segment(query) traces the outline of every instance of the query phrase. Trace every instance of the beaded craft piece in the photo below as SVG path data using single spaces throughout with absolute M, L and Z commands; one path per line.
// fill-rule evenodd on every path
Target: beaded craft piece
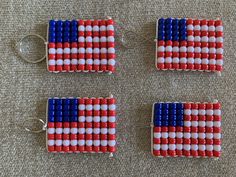
M 48 46 L 47 48 L 48 52 L 47 59 L 48 71 L 57 73 L 58 72 L 104 72 L 113 73 L 115 70 L 115 55 L 114 22 L 111 18 L 107 20 L 74 20 L 70 21 L 68 20 L 64 21 L 60 20 L 50 20 L 48 30 Z
M 152 122 L 153 126 L 152 131 L 152 152 L 154 156 L 165 157 L 169 156 L 172 157 L 216 157 L 216 158 L 220 157 L 221 151 L 221 107 L 220 103 L 216 102 L 212 103 L 181 103 L 175 102 L 173 103 L 155 103 L 153 106 L 153 113 Z
M 112 153 L 116 151 L 116 107 L 115 103 L 116 101 L 113 97 L 105 98 L 58 98 L 56 97 L 48 99 L 48 106 L 47 139 L 47 148 L 49 152 L 57 152 L 92 153 Z
M 216 72 L 220 73 L 222 71 L 223 59 L 223 28 L 221 20 L 207 20 L 203 19 L 201 20 L 188 18 L 178 19 L 170 18 L 164 19 L 162 18 L 157 21 L 157 26 L 156 61 L 156 66 L 158 70 L 184 70 L 203 71 Z

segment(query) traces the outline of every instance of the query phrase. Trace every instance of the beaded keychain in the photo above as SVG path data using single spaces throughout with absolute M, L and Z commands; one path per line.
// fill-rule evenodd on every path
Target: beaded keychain
M 151 124 L 151 151 L 154 156 L 163 157 L 212 157 L 216 158 L 220 157 L 221 151 L 221 107 L 220 102 L 217 101 L 213 102 L 196 103 L 188 102 L 165 102 L 167 103 L 158 102 L 153 104 L 153 113 Z
M 162 18 L 157 21 L 156 31 L 157 29 L 156 40 L 156 66 L 158 70 L 173 70 L 196 71 L 201 71 L 216 72 L 220 75 L 222 70 L 223 60 L 223 28 L 221 20 L 210 20 L 200 19 L 202 20 L 187 18 L 178 19 L 176 18 L 168 18 L 166 19 Z
M 24 125 L 23 123 L 25 130 L 36 133 L 39 133 L 46 130 L 46 140 L 47 148 L 48 152 L 71 153 L 110 153 L 110 158 L 116 150 L 116 101 L 111 94 L 111 96 L 107 98 L 98 97 L 100 98 L 75 98 L 71 97 L 67 98 L 59 98 L 57 97 L 49 98 L 47 104 L 47 120 L 46 124 L 42 119 L 30 119 L 31 120 L 37 120 L 44 125 L 41 130 L 33 130 L 29 128 L 25 125 L 29 120 L 25 120 Z
M 21 58 L 30 63 L 36 63 L 40 62 L 46 58 L 48 71 L 53 73 L 64 72 L 100 72 L 113 73 L 115 70 L 115 38 L 114 21 L 109 17 L 108 19 L 100 20 L 71 20 L 73 21 L 65 20 L 50 20 L 48 24 L 47 35 L 47 41 L 42 36 L 35 34 L 30 34 L 23 37 L 17 44 L 21 44 L 24 39 L 30 36 L 35 36 L 42 40 L 46 45 L 46 55 L 39 59 L 35 61 L 33 61 L 22 55 L 22 52 L 19 48 L 18 53 Z

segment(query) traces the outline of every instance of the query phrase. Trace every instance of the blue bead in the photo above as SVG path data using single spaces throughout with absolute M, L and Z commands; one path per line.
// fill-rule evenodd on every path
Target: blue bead
M 64 23 L 65 26 L 70 26 L 70 21 L 68 20 L 67 19 Z
M 78 111 L 78 105 L 74 104 L 73 104 L 70 106 L 71 110 L 76 111 Z
M 162 107 L 162 103 L 155 103 L 155 106 L 154 104 L 155 109 L 161 109 Z
M 70 99 L 66 98 L 68 99 L 64 99 L 63 102 L 64 105 L 70 105 L 71 102 Z
M 62 105 L 62 99 L 55 99 L 56 103 L 56 105 Z
M 69 27 L 65 27 L 63 30 L 64 33 L 70 33 L 70 28 Z
M 54 37 L 49 37 L 49 42 L 54 43 L 56 42 L 56 38 Z
M 184 114 L 184 110 L 182 109 L 177 109 L 176 111 L 177 115 L 183 115 Z
M 55 38 L 56 37 L 56 33 L 54 32 L 49 32 L 49 37 L 51 38 Z
M 58 32 L 62 32 L 63 31 L 63 27 L 57 27 L 56 30 Z
M 74 104 L 72 105 L 78 106 L 78 99 L 71 99 L 71 104 Z
M 162 108 L 163 109 L 169 109 L 169 103 L 163 103 Z
M 176 115 L 176 109 L 170 109 L 169 112 L 170 115 Z
M 73 110 L 72 112 L 71 110 L 71 115 L 74 116 L 78 115 L 78 111 L 77 110 Z
M 162 115 L 155 115 L 154 118 L 154 120 L 161 121 L 162 119 Z
M 186 19 L 184 18 L 182 19 L 180 19 L 179 22 L 181 24 L 186 24 Z
M 177 103 L 176 105 L 177 109 L 184 109 L 184 104 L 182 103 Z
M 55 26 L 56 25 L 56 21 L 54 20 L 50 20 L 49 23 L 50 26 Z
M 55 115 L 55 111 L 48 111 L 48 115 L 54 117 Z
M 52 26 L 49 27 L 49 32 L 55 32 L 56 31 L 56 27 Z
M 55 110 L 55 105 L 53 104 L 49 104 L 48 108 L 49 106 L 49 111 L 51 111 Z
M 176 126 L 177 125 L 176 121 L 169 121 L 169 126 Z
M 166 40 L 165 39 L 165 37 L 163 36 L 158 36 L 158 41 Z
M 162 115 L 162 121 L 168 121 L 169 117 L 169 115 Z
M 70 42 L 70 39 L 68 38 L 63 38 L 63 41 L 66 42 Z
M 164 18 L 160 18 L 158 21 L 159 26 L 160 24 L 164 24 L 165 23 L 165 19 Z
M 50 115 L 49 113 L 48 118 L 48 122 L 55 122 L 55 116 L 54 115 Z
M 77 42 L 78 40 L 78 38 L 76 37 L 72 38 L 70 38 L 70 41 L 73 42 Z
M 169 120 L 176 121 L 177 120 L 177 116 L 174 114 L 170 115 L 169 116 Z
M 70 116 L 70 111 L 64 110 L 63 113 L 64 116 Z
M 72 20 L 71 23 L 73 25 L 77 25 L 78 23 L 78 21 L 76 20 Z
M 167 23 L 165 24 L 171 24 L 173 20 L 172 18 L 167 18 L 165 22 Z
M 71 31 L 77 34 L 78 30 L 78 27 L 76 26 L 72 26 L 71 29 Z
M 49 100 L 48 98 L 48 101 L 49 105 L 54 104 L 56 103 L 55 99 L 50 98 Z
M 162 126 L 168 126 L 169 124 L 169 122 L 167 121 L 163 121 L 161 122 Z
M 179 20 L 177 19 L 173 19 L 172 24 L 174 25 L 178 25 L 179 24 Z
M 184 126 L 184 122 L 182 121 L 176 121 L 176 126 L 179 126 L 183 127 Z
M 176 115 L 176 120 L 179 121 L 183 121 L 184 120 L 184 116 L 180 114 L 178 115 Z
M 70 117 L 68 116 L 64 116 L 63 118 L 63 122 L 70 122 Z
M 62 20 L 58 20 L 56 23 L 56 27 L 57 26 L 59 27 L 63 25 L 63 21 Z
M 60 114 L 59 116 L 55 116 L 56 120 L 56 122 L 63 122 L 63 118 Z
M 169 106 L 170 109 L 176 109 L 177 106 L 176 103 L 170 103 Z
M 64 105 L 63 108 L 64 111 L 69 111 L 71 109 L 70 105 Z
M 78 116 L 71 116 L 70 121 L 73 122 L 77 122 L 78 120 Z
M 157 115 L 161 115 L 162 114 L 162 110 L 160 109 L 155 109 L 154 114 Z
M 56 40 L 58 43 L 62 43 L 63 42 L 62 38 L 57 38 Z
M 63 34 L 61 32 L 57 32 L 59 33 L 56 33 L 56 37 L 58 38 L 62 38 Z
M 61 111 L 63 107 L 62 105 L 57 105 L 56 108 L 56 110 Z
M 163 109 L 162 111 L 162 115 L 168 115 L 169 113 L 168 109 Z
M 154 125 L 157 126 L 162 126 L 162 122 L 160 121 L 154 121 Z
M 62 116 L 63 114 L 61 110 L 58 110 L 54 113 L 57 113 L 54 115 L 58 116 Z

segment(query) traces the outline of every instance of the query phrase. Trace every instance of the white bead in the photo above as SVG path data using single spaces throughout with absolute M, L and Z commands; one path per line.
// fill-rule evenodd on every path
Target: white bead
M 101 48 L 100 52 L 101 50 L 101 53 L 107 53 L 107 49 L 105 48 Z
M 98 48 L 94 48 L 93 51 L 93 53 L 98 54 L 100 53 L 100 49 Z
M 216 53 L 216 48 L 210 48 L 209 51 L 209 53 L 214 54 Z
M 216 38 L 214 37 L 209 37 L 209 42 L 215 42 L 216 40 Z
M 199 58 L 195 58 L 194 61 L 195 64 L 201 64 L 201 59 Z
M 62 140 L 56 140 L 55 142 L 56 146 L 61 146 L 62 144 Z
M 62 128 L 56 128 L 56 134 L 62 134 L 63 130 Z
M 108 108 L 109 107 L 105 104 L 102 104 L 101 106 L 101 110 L 107 110 Z
M 205 151 L 206 147 L 207 146 L 203 145 L 199 144 L 198 147 L 200 151 Z
M 111 104 L 110 106 L 109 104 L 109 110 L 116 110 L 116 105 L 115 104 Z
M 189 46 L 187 49 L 188 52 L 194 52 L 194 47 L 193 46 Z
M 112 25 L 108 25 L 107 27 L 107 31 L 108 30 L 114 31 L 114 26 Z
M 110 54 L 114 54 L 115 53 L 115 49 L 111 47 L 109 48 L 108 49 L 108 53 Z
M 208 29 L 210 31 L 215 31 L 215 26 L 209 26 Z
M 213 124 L 214 127 L 221 127 L 221 122 L 219 121 L 214 121 Z
M 109 116 L 109 122 L 115 122 L 116 121 L 116 117 L 114 116 Z
M 161 138 L 161 133 L 159 132 L 154 132 L 154 138 Z
M 99 32 L 99 26 L 95 25 L 94 27 L 93 25 L 93 31 L 97 32 L 98 30 Z
M 78 42 L 85 42 L 85 38 L 81 36 L 78 38 Z
M 93 143 L 94 146 L 100 146 L 100 140 L 94 140 Z
M 201 41 L 201 37 L 199 36 L 195 36 L 194 39 L 195 42 L 200 42 Z
M 203 47 L 202 49 L 202 53 L 209 53 L 209 48 L 207 47 Z
M 79 48 L 78 52 L 84 54 L 85 52 L 85 48 Z
M 86 53 L 91 54 L 93 53 L 93 49 L 91 48 L 86 48 Z
M 180 58 L 180 63 L 187 63 L 187 59 L 185 58 Z
M 94 128 L 93 132 L 95 133 L 93 134 L 100 134 L 100 128 Z
M 172 49 L 173 52 L 179 52 L 179 47 L 174 46 Z
M 213 110 L 213 114 L 219 116 L 221 115 L 221 110 L 217 109 L 215 110 Z
M 172 46 L 166 46 L 165 48 L 166 52 L 172 52 Z
M 202 64 L 208 64 L 209 62 L 209 60 L 207 59 L 202 59 Z
M 53 66 L 56 65 L 56 60 L 50 60 L 52 59 L 48 60 L 48 64 L 49 66 Z
M 201 30 L 201 29 L 200 25 L 194 25 L 194 30 L 199 30 L 197 31 Z
M 89 104 L 87 105 L 86 106 L 86 110 L 91 111 L 93 108 L 93 106 Z
M 213 139 L 213 133 L 206 133 L 206 139 Z
M 79 25 L 78 30 L 79 31 L 85 31 L 85 27 L 83 25 Z
M 77 146 L 78 142 L 77 140 L 71 140 L 70 144 L 71 142 L 71 146 Z
M 196 151 L 198 150 L 198 145 L 196 144 L 192 144 L 191 146 L 191 150 Z
M 100 25 L 100 31 L 106 31 L 106 26 L 102 25 L 101 27 Z
M 169 144 L 169 150 L 176 150 L 176 145 L 174 144 Z
M 216 43 L 217 42 L 223 43 L 223 37 L 217 37 L 216 39 Z
M 108 117 L 106 116 L 102 116 L 101 118 L 101 122 L 107 122 L 108 121 Z
M 221 48 L 217 48 L 216 51 L 217 54 L 223 54 L 223 49 Z
M 154 144 L 153 147 L 154 150 L 160 150 L 161 148 L 160 144 Z
M 92 31 L 92 26 L 88 25 L 87 24 L 85 30 L 88 31 Z
M 49 54 L 56 54 L 56 49 L 54 48 L 50 48 L 49 50 Z
M 213 127 L 213 121 L 206 121 L 206 126 L 209 127 Z
M 173 63 L 179 63 L 179 58 L 178 57 L 174 57 L 173 59 Z
M 165 59 L 162 57 L 158 57 L 157 62 L 158 63 L 164 63 Z
M 78 128 L 79 135 L 80 134 L 84 134 L 85 132 L 85 128 Z
M 198 133 L 191 133 L 191 138 L 197 139 L 198 137 Z
M 85 140 L 79 140 L 78 143 L 79 146 L 84 146 L 85 144 Z
M 201 52 L 201 48 L 199 47 L 195 47 L 194 50 L 195 53 L 200 53 Z
M 94 116 L 93 119 L 94 122 L 100 122 L 100 116 Z
M 198 135 L 200 139 L 205 139 L 206 135 L 205 133 L 199 133 Z
M 86 116 L 86 122 L 92 122 L 93 117 L 91 116 Z
M 216 31 L 223 31 L 223 26 L 217 26 L 216 29 Z
M 57 54 L 63 54 L 63 49 L 61 48 L 57 48 L 56 51 Z
M 88 146 L 92 146 L 93 142 L 92 140 L 86 140 L 86 145 Z
M 192 127 L 197 127 L 198 125 L 198 121 L 192 121 L 191 124 Z
M 182 138 L 183 137 L 183 133 L 181 132 L 176 132 L 176 137 L 178 138 Z
M 194 36 L 191 35 L 187 37 L 187 40 L 190 41 L 194 41 Z
M 177 144 L 176 147 L 177 150 L 183 150 L 183 145 L 181 144 Z
M 208 26 L 206 25 L 202 25 L 201 27 L 201 31 L 207 31 L 208 30 Z
M 213 150 L 217 151 L 221 151 L 221 146 L 219 145 L 213 145 Z
M 64 48 L 64 53 L 66 54 L 70 54 L 70 48 Z
M 63 133 L 66 134 L 70 134 L 70 128 L 63 128 Z
M 71 134 L 77 134 L 78 133 L 78 129 L 76 128 L 71 128 Z
M 191 148 L 192 147 L 188 144 L 184 144 L 184 145 L 183 149 L 187 151 L 189 151 Z
M 70 65 L 70 59 L 64 59 L 63 63 L 65 64 L 63 65 Z
M 78 62 L 78 64 L 83 65 L 85 64 L 85 59 L 79 59 Z
M 168 145 L 166 144 L 161 144 L 161 150 L 165 150 L 163 151 L 168 150 Z
M 207 36 L 203 36 L 201 39 L 202 42 L 208 42 L 209 38 Z
M 172 63 L 172 58 L 170 57 L 166 57 L 165 59 L 165 63 Z
M 158 49 L 159 52 L 164 52 L 165 51 L 165 47 L 163 46 L 159 46 Z
M 79 122 L 85 122 L 85 116 L 79 116 Z
M 108 130 L 107 128 L 101 128 L 101 134 L 107 134 Z
M 86 134 L 92 134 L 93 133 L 93 129 L 91 128 L 86 128 Z
M 100 42 L 107 42 L 107 38 L 103 36 L 103 37 L 100 38 Z
M 115 42 L 115 40 L 114 36 L 108 36 L 107 41 L 108 42 Z
M 213 145 L 206 145 L 206 150 L 209 151 L 213 151 Z
M 180 52 L 186 52 L 187 50 L 188 49 L 184 46 L 183 46 L 181 47 L 180 48 Z
M 200 127 L 205 127 L 206 123 L 205 121 L 199 121 L 198 124 Z
M 48 128 L 47 131 L 48 134 L 54 134 L 55 132 L 55 128 Z
M 206 114 L 209 115 L 213 115 L 213 110 L 206 110 Z
M 203 109 L 200 109 L 199 111 L 199 115 L 205 115 L 206 113 L 207 112 Z
M 87 36 L 89 37 L 86 37 L 86 42 L 88 43 L 92 43 L 93 40 L 91 36 Z
M 223 64 L 223 60 L 219 59 L 221 60 L 216 60 L 216 65 L 218 65 L 222 66 Z
M 54 146 L 55 142 L 55 140 L 48 140 L 47 144 L 49 145 L 47 146 Z
M 108 142 L 108 146 L 112 146 L 112 147 L 116 145 L 116 141 L 114 140 L 109 140 Z
M 94 63 L 93 61 L 94 65 L 100 65 L 100 60 L 98 59 L 94 59 Z
M 99 104 L 95 104 L 94 106 L 94 110 L 98 111 L 99 109 L 100 111 L 100 105 Z
M 187 30 L 193 30 L 194 28 L 192 24 L 188 25 L 187 26 Z
M 198 115 L 198 110 L 194 109 L 193 108 L 191 112 L 192 114 L 193 115 Z
M 174 132 L 169 132 L 169 138 L 175 138 L 176 137 L 176 133 Z
M 107 140 L 101 140 L 101 146 L 107 146 L 108 143 Z
M 189 109 L 185 109 L 184 111 L 184 115 L 191 115 L 191 110 Z
M 166 132 L 162 132 L 161 135 L 162 138 L 168 138 L 168 133 Z
M 191 138 L 191 134 L 188 132 L 184 132 L 184 138 L 188 138 L 187 139 Z
M 214 139 L 221 139 L 221 133 L 214 133 L 213 136 Z
M 71 62 L 72 65 L 77 65 L 78 64 L 78 60 L 76 59 L 72 59 Z
M 94 43 L 96 43 L 100 41 L 100 38 L 98 37 L 94 37 L 93 40 Z
M 78 110 L 85 110 L 85 105 L 84 104 L 80 104 L 78 108 L 80 109 Z
M 63 140 L 63 146 L 69 146 L 70 144 L 70 140 Z
M 108 134 L 115 134 L 116 133 L 116 129 L 114 128 L 109 128 L 108 130 Z

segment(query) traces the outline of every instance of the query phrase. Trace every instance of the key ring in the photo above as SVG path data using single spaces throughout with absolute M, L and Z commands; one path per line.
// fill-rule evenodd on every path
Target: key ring
M 24 121 L 22 125 L 22 126 L 26 131 L 34 133 L 40 133 L 46 130 L 47 124 L 41 119 L 34 118 L 30 118 L 25 120 Z M 42 128 L 38 130 L 34 130 L 30 128 L 25 125 L 27 123 L 25 122 L 31 121 L 33 121 L 31 120 L 37 121 L 42 124 Z
M 39 59 L 38 59 L 34 61 L 31 60 L 26 57 L 22 54 L 22 48 L 21 48 L 23 40 L 24 40 L 29 37 L 33 37 L 32 36 L 36 37 L 44 42 L 45 46 L 47 42 L 46 41 L 43 37 L 37 34 L 29 34 L 24 36 L 18 41 L 17 41 L 15 46 L 18 54 L 22 59 L 29 63 L 34 63 L 32 64 L 38 63 L 42 61 L 46 58 L 46 54 L 45 52 L 44 56 Z

